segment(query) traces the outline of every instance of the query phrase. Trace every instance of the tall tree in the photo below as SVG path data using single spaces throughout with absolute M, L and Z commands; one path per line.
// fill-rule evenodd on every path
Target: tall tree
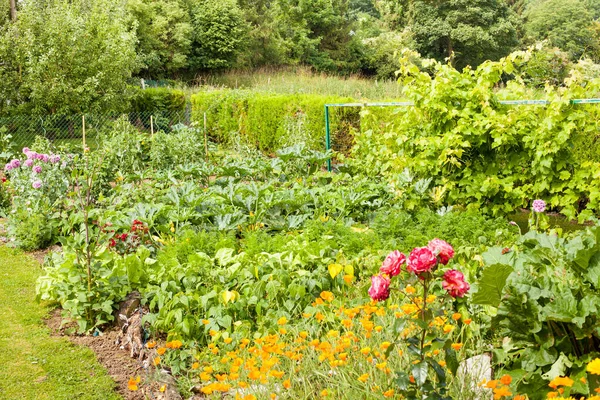
M 188 57 L 191 47 L 193 29 L 191 23 L 191 19 L 186 5 L 180 0 L 128 0 L 127 7 L 133 18 L 135 28 L 138 41 L 137 52 L 143 74 L 152 77 L 171 76 L 188 65 Z
M 2 31 L 0 35 L 0 93 L 0 110 L 8 108 L 29 112 L 54 113 L 77 113 L 91 111 L 104 111 L 117 108 L 122 104 L 127 81 L 135 67 L 135 35 L 127 30 L 124 9 L 119 3 L 111 0 L 48 0 L 24 2 L 17 20 Z
M 518 24 L 516 15 L 503 0 L 415 0 L 410 3 L 408 11 L 408 22 L 414 35 L 417 49 L 425 56 L 442 60 L 448 57 L 452 57 L 452 62 L 456 67 L 461 68 L 467 65 L 475 66 L 488 59 L 495 60 L 507 54 L 518 45 L 516 29 Z
M 235 0 L 193 0 L 190 5 L 192 17 L 193 35 L 192 50 L 190 58 L 190 68 L 195 69 L 222 69 L 229 68 L 235 65 L 238 58 L 247 41 L 248 26 L 244 18 L 242 11 Z
M 598 34 L 594 31 L 592 14 L 584 2 L 580 0 L 542 0 L 530 4 L 524 13 L 526 34 L 530 40 L 549 40 L 552 44 L 567 52 L 574 61 L 585 54 L 597 60 L 600 55 L 600 46 Z

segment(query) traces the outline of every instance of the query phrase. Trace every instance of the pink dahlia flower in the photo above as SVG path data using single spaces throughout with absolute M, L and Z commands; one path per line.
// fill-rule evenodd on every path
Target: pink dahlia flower
M 437 256 L 440 263 L 446 266 L 449 261 L 454 255 L 454 249 L 450 244 L 443 240 L 436 238 L 429 242 L 427 247 Z
M 381 275 L 376 275 L 371 278 L 372 283 L 370 289 L 369 287 L 368 293 L 371 298 L 376 301 L 384 301 L 388 299 L 390 294 L 390 289 L 389 291 L 390 283 L 390 279 L 385 277 Z
M 406 256 L 402 253 L 397 250 L 395 250 L 388 255 L 380 268 L 380 272 L 389 275 L 391 278 L 400 274 L 402 265 L 406 262 Z
M 445 272 L 443 277 L 444 281 L 442 285 L 445 290 L 448 291 L 449 295 L 455 298 L 458 297 L 462 297 L 470 290 L 470 285 L 465 281 L 464 276 L 460 271 L 452 269 Z
M 407 270 L 412 272 L 418 275 L 430 271 L 437 263 L 437 259 L 434 253 L 427 247 L 414 248 L 409 257 L 407 263 Z

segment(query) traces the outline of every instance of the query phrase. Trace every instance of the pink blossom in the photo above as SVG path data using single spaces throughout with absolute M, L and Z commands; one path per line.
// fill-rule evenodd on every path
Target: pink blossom
M 42 185 L 42 182 L 39 180 L 37 180 L 32 183 L 32 187 L 35 189 L 39 189 Z
M 437 263 L 437 259 L 434 253 L 427 247 L 414 248 L 409 257 L 407 263 L 407 270 L 412 272 L 418 275 L 430 271 Z
M 401 271 L 401 266 L 406 262 L 406 256 L 402 253 L 397 250 L 395 250 L 388 255 L 380 268 L 380 272 L 388 275 L 392 277 L 399 275 Z
M 540 199 L 536 199 L 538 200 L 534 200 L 532 206 L 534 212 L 536 212 L 541 213 L 545 211 L 546 207 L 546 202 Z
M 21 165 L 21 164 L 20 160 L 16 159 L 13 159 L 10 163 L 13 169 L 19 168 Z
M 37 153 L 33 151 L 29 151 L 25 153 L 26 157 L 29 159 L 36 159 L 37 157 Z
M 465 281 L 464 276 L 460 271 L 452 269 L 445 272 L 443 277 L 444 281 L 442 284 L 443 288 L 448 291 L 449 295 L 455 298 L 458 297 L 462 297 L 470 290 L 470 285 Z
M 440 263 L 446 266 L 450 259 L 454 256 L 454 252 L 453 248 L 450 244 L 443 240 L 436 238 L 429 242 L 427 247 L 437 256 Z
M 55 154 L 51 155 L 49 159 L 51 163 L 57 163 L 59 162 L 61 158 L 60 159 L 60 155 L 53 155 Z
M 40 166 L 34 166 L 33 168 L 33 172 L 37 174 L 41 173 L 42 171 L 42 167 Z
M 390 289 L 389 291 L 390 283 L 390 279 L 385 277 L 381 275 L 376 275 L 371 277 L 372 284 L 368 291 L 369 296 L 376 301 L 384 301 L 388 299 L 390 294 Z
M 5 168 L 4 166 L 5 171 L 9 171 L 13 169 L 13 167 L 11 163 L 9 163 L 5 164 Z
M 30 167 L 33 166 L 34 162 L 32 161 L 34 160 L 28 159 L 26 160 L 25 160 L 24 164 L 26 167 Z
M 23 153 L 26 154 L 31 151 L 28 147 L 24 147 L 22 150 Z

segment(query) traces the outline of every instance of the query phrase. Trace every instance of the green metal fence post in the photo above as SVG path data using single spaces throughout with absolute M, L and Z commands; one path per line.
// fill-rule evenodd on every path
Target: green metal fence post
M 326 140 L 326 149 L 328 152 L 331 148 L 330 126 L 329 115 L 329 107 L 327 104 L 324 106 L 325 116 Z M 332 166 L 331 159 L 327 159 L 327 168 L 330 173 L 332 170 Z

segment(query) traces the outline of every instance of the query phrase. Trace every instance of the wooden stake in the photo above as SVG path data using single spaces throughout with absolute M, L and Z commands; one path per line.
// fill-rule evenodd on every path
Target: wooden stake
M 204 136 L 205 154 L 205 158 L 207 162 L 208 160 L 208 153 L 207 134 L 207 115 L 205 111 L 204 116 Z
M 153 137 L 154 132 L 153 121 L 153 117 L 151 114 L 150 118 L 151 130 L 151 137 Z
M 86 134 L 85 119 L 85 115 L 82 115 L 82 137 L 83 151 L 85 152 L 87 147 L 86 146 Z

